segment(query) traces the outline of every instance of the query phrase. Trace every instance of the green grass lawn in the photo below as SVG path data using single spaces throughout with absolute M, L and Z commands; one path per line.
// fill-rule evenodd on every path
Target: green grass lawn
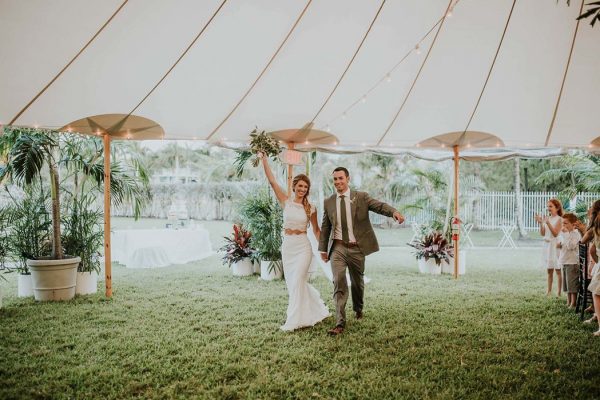
M 385 249 L 367 259 L 367 274 L 372 280 L 366 287 L 365 318 L 357 322 L 350 316 L 346 333 L 333 339 L 325 334 L 334 322 L 331 318 L 313 328 L 285 334 L 278 329 L 285 319 L 287 296 L 284 282 L 260 282 L 256 277 L 234 278 L 216 255 L 197 263 L 158 269 L 127 269 L 118 265 L 113 268 L 113 299 L 104 299 L 103 292 L 64 303 L 37 303 L 31 299 L 16 299 L 16 276 L 10 275 L 4 286 L 4 308 L 0 310 L 0 399 L 96 398 L 107 399 L 140 398 L 302 398 L 315 399 L 370 398 L 374 399 L 481 398 L 556 398 L 583 399 L 600 398 L 600 338 L 591 337 L 594 327 L 583 325 L 573 313 L 565 309 L 564 298 L 546 297 L 544 272 L 537 268 L 538 250 L 491 251 L 475 250 L 468 253 L 467 275 L 456 281 L 447 276 L 429 276 L 417 274 L 416 263 L 408 249 Z M 332 310 L 331 284 L 321 276 L 313 282 Z

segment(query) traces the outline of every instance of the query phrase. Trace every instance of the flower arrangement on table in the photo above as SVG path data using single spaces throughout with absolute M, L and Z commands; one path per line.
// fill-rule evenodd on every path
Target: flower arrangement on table
M 256 127 L 250 134 L 250 138 L 249 149 L 245 150 L 236 150 L 237 155 L 234 163 L 236 167 L 236 172 L 238 177 L 242 175 L 246 163 L 250 160 L 253 167 L 257 167 L 260 162 L 260 158 L 258 157 L 258 153 L 262 153 L 266 156 L 272 158 L 274 161 L 278 157 L 282 150 L 277 141 L 272 137 L 266 134 L 264 130 L 259 133 Z
M 419 239 L 417 239 L 407 244 L 415 249 L 414 253 L 417 259 L 423 258 L 427 261 L 432 258 L 433 258 L 438 266 L 444 261 L 450 264 L 450 258 L 454 257 L 454 249 L 442 233 L 435 231 L 424 235 Z
M 230 266 L 246 258 L 254 258 L 256 250 L 251 247 L 251 233 L 238 224 L 233 224 L 233 233 L 231 237 L 224 237 L 225 243 L 218 251 L 224 253 L 222 259 L 223 265 L 227 265 Z

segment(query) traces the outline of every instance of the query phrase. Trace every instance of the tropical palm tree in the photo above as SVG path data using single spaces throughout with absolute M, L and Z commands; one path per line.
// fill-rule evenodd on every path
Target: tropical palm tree
M 7 161 L 0 169 L 0 183 L 9 179 L 22 186 L 29 186 L 36 180 L 42 181 L 44 166 L 48 169 L 51 201 L 52 239 L 52 259 L 65 258 L 61 239 L 61 189 L 71 196 L 70 201 L 75 201 L 89 191 L 101 191 L 104 179 L 104 167 L 101 142 L 96 138 L 85 138 L 44 129 L 36 129 L 21 127 L 5 126 L 4 131 L 0 138 L 0 155 Z M 141 208 L 150 198 L 147 174 L 143 165 L 133 158 L 124 162 L 118 161 L 111 163 L 111 190 L 113 203 L 118 205 L 128 200 L 135 202 L 137 216 Z M 72 190 L 65 184 L 68 179 L 72 182 Z M 61 183 L 60 176 L 61 171 L 65 174 L 65 178 Z M 117 144 L 114 151 L 119 152 Z
M 559 181 L 564 181 L 569 182 L 564 190 L 560 193 L 567 198 L 573 198 L 579 192 L 600 192 L 600 156 L 577 154 L 558 158 L 556 167 L 545 171 L 538 176 L 536 183 L 550 184 Z
M 0 173 L 0 182 L 10 176 L 12 180 L 19 184 L 31 185 L 41 174 L 45 163 L 48 168 L 50 185 L 52 232 L 52 249 L 51 258 L 56 259 L 64 258 L 63 249 L 61 243 L 60 208 L 58 156 L 58 134 L 48 130 L 12 127 L 4 127 L 4 133 L 0 138 L 0 152 L 6 156 L 7 163 Z

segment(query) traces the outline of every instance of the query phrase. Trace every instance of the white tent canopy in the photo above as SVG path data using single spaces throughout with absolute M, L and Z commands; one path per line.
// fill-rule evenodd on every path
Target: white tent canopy
M 161 124 L 167 139 L 207 139 L 237 143 L 245 142 L 254 126 L 269 131 L 300 127 L 313 119 L 344 72 L 381 5 L 378 1 L 314 0 L 254 88 L 219 129 L 215 131 L 254 82 L 279 47 L 308 2 L 296 0 L 227 0 L 189 51 L 148 98 L 133 113 Z M 465 130 L 489 71 L 512 5 L 510 0 L 460 0 L 454 5 L 452 17 L 443 19 L 449 0 L 386 1 L 346 75 L 314 122 L 317 129 L 328 130 L 338 138 L 340 149 L 411 147 L 430 137 Z M 517 1 L 483 97 L 468 129 L 496 135 L 506 147 L 522 148 L 587 146 L 600 135 L 600 27 L 592 28 L 586 20 L 580 23 L 553 130 L 548 135 L 569 56 L 579 10 L 579 1 L 568 7 L 564 1 Z M 113 113 L 129 114 L 168 71 L 221 5 L 222 0 L 165 2 L 158 0 L 130 0 L 51 86 L 12 124 L 58 128 L 88 116 Z M 0 123 L 9 124 L 22 109 L 75 56 L 122 4 L 122 0 L 55 0 L 0 0 L 0 72 Z M 442 18 L 443 26 L 409 97 L 408 92 L 436 34 L 437 27 L 420 43 L 425 34 Z M 406 104 L 385 136 L 386 130 L 406 97 Z

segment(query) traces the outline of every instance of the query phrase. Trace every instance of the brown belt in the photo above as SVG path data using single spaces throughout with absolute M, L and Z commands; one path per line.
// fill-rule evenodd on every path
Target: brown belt
M 349 242 L 347 243 L 342 240 L 336 239 L 335 239 L 332 241 L 336 244 L 338 244 L 348 248 L 358 247 L 358 244 L 355 242 Z
M 285 234 L 288 235 L 298 235 L 305 234 L 308 232 L 299 230 L 291 229 L 286 228 L 284 231 Z

